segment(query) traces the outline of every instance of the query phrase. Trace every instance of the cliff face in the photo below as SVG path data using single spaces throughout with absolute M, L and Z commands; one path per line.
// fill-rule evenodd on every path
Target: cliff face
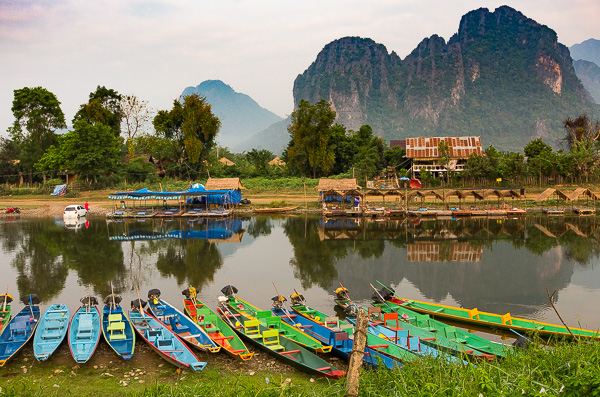
M 444 39 L 435 35 L 425 39 L 402 61 L 393 51 L 390 55 L 384 46 L 371 40 L 352 37 L 337 40 L 327 45 L 318 55 L 316 61 L 294 82 L 294 100 L 307 99 L 312 103 L 324 98 L 331 102 L 338 113 L 338 121 L 354 131 L 364 124 L 370 124 L 376 133 L 387 139 L 395 139 L 412 136 L 481 135 L 485 145 L 492 144 L 505 150 L 520 150 L 531 138 L 542 137 L 552 145 L 562 134 L 562 119 L 596 109 L 575 73 L 568 49 L 557 41 L 556 33 L 509 7 L 503 6 L 492 12 L 482 8 L 468 13 L 461 19 L 458 32 L 446 43 Z

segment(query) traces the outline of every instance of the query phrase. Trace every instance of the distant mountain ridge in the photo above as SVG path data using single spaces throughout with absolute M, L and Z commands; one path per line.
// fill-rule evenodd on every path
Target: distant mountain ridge
M 600 104 L 600 40 L 593 39 L 589 39 L 581 43 L 573 45 L 570 49 L 571 55 L 574 61 L 574 67 L 577 74 L 584 86 L 591 94 L 595 101 Z
M 595 39 L 591 38 L 581 43 L 571 46 L 570 49 L 571 57 L 575 60 L 586 60 L 600 66 L 600 40 Z
M 307 70 L 296 78 L 293 91 L 295 106 L 303 98 L 313 103 L 323 98 L 331 102 L 338 115 L 337 121 L 354 130 L 365 124 L 371 125 L 376 133 L 387 140 L 418 136 L 480 135 L 485 146 L 491 144 L 503 150 L 520 150 L 532 139 L 540 137 L 553 146 L 563 134 L 562 120 L 585 113 L 598 114 L 599 109 L 576 75 L 568 48 L 557 41 L 557 35 L 553 30 L 532 20 L 508 6 L 501 6 L 493 12 L 483 8 L 468 13 L 461 18 L 458 31 L 448 42 L 436 35 L 424 39 L 411 54 L 403 60 L 394 52 L 388 53 L 386 47 L 367 38 L 346 37 L 327 44 Z
M 282 120 L 282 118 L 274 113 L 262 107 L 248 95 L 234 91 L 232 87 L 219 80 L 207 80 L 195 87 L 188 87 L 183 90 L 181 97 L 197 94 L 202 97 L 205 97 L 210 104 L 213 112 L 220 119 L 222 124 L 217 139 L 220 145 L 228 147 L 232 149 L 273 124 Z

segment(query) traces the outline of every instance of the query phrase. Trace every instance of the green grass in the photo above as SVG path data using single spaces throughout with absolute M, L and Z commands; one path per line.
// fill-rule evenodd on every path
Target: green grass
M 531 344 L 527 350 L 511 356 L 501 361 L 479 362 L 474 365 L 463 367 L 434 358 L 426 358 L 407 365 L 401 370 L 362 371 L 360 383 L 360 396 L 367 396 L 578 396 L 600 396 L 600 342 L 561 343 L 553 347 L 538 343 Z M 130 369 L 115 370 L 110 377 L 102 374 L 111 370 L 84 367 L 73 372 L 72 367 L 57 367 L 47 363 L 36 363 L 28 367 L 28 372 L 24 375 L 20 366 L 10 365 L 0 370 L 0 396 L 111 396 L 115 395 L 144 396 L 343 396 L 345 392 L 345 381 L 331 381 L 319 378 L 313 378 L 292 370 L 287 374 L 274 374 L 264 371 L 253 373 L 232 371 L 214 366 L 208 367 L 200 373 L 176 372 L 173 367 L 166 365 L 158 370 L 140 377 L 144 383 L 124 377 Z M 65 371 L 58 374 L 53 373 L 57 369 Z

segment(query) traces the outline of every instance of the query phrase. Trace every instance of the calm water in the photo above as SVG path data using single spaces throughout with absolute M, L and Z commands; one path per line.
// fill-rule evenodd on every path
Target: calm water
M 166 300 L 181 306 L 183 289 L 192 284 L 198 289 L 200 299 L 214 308 L 221 288 L 230 283 L 239 289 L 238 295 L 265 309 L 277 290 L 284 296 L 302 290 L 309 304 L 328 313 L 334 314 L 333 290 L 342 283 L 356 302 L 367 304 L 373 291 L 368 283 L 378 286 L 376 280 L 393 285 L 399 296 L 502 313 L 556 323 L 560 323 L 549 303 L 547 292 L 556 290 L 555 299 L 559 312 L 569 325 L 600 329 L 600 267 L 598 261 L 600 250 L 600 220 L 595 217 L 508 219 L 471 219 L 418 222 L 398 220 L 375 221 L 331 220 L 303 216 L 238 218 L 223 220 L 159 220 L 108 222 L 102 218 L 91 218 L 87 224 L 65 226 L 61 218 L 23 219 L 3 219 L 0 225 L 1 291 L 7 287 L 15 298 L 30 293 L 39 294 L 44 308 L 53 303 L 64 302 L 74 311 L 88 291 L 101 298 L 110 293 L 110 282 L 126 303 L 135 298 L 137 288 L 144 299 L 150 288 L 159 288 Z

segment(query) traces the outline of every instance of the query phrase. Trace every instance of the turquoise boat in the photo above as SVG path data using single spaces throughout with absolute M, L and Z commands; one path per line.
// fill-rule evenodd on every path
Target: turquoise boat
M 11 306 L 10 304 L 13 300 L 13 298 L 10 294 L 7 293 L 0 295 L 0 334 L 6 325 L 7 325 L 11 318 Z
M 122 297 L 112 294 L 106 297 L 104 302 L 105 304 L 102 313 L 102 332 L 106 341 L 113 350 L 124 360 L 129 360 L 133 357 L 135 346 L 135 333 L 131 324 L 120 305 Z
M 53 304 L 46 310 L 40 319 L 38 326 L 34 335 L 33 346 L 34 344 L 34 356 L 39 361 L 44 361 L 49 358 L 63 341 L 66 335 L 69 326 L 70 314 L 68 306 L 64 304 Z
M 82 304 L 74 314 L 69 325 L 68 336 L 68 342 L 71 353 L 77 363 L 84 363 L 88 361 L 95 351 L 99 343 L 101 332 L 101 322 L 100 313 L 97 306 L 98 302 L 97 298 L 86 296 L 80 300 Z
M 168 362 L 180 368 L 196 371 L 202 371 L 206 365 L 206 362 L 200 362 L 187 345 L 172 331 L 164 324 L 151 315 L 144 312 L 142 308 L 146 305 L 146 302 L 139 300 L 135 300 L 131 302 L 131 310 L 128 312 L 130 320 L 134 328 L 140 337 L 149 344 L 152 349 Z
M 0 336 L 0 366 L 4 366 L 10 359 L 14 357 L 21 348 L 31 339 L 38 324 L 40 316 L 40 311 L 39 306 L 40 300 L 37 295 L 31 294 L 21 298 L 21 300 L 26 306 L 14 316 L 3 330 Z

